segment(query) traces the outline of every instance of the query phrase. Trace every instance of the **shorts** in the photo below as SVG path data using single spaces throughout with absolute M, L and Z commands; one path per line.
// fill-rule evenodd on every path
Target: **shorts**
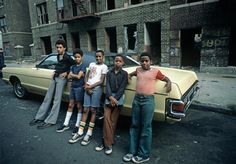
M 76 101 L 77 102 L 83 102 L 84 98 L 84 88 L 80 87 L 76 88 L 71 88 L 69 99 L 72 100 Z
M 125 95 L 123 95 L 123 97 L 122 95 L 118 101 L 118 106 L 123 106 L 124 102 L 124 99 Z M 110 102 L 106 97 L 105 102 L 106 105 L 110 104 Z M 112 93 L 112 96 L 115 96 L 115 93 Z
M 102 87 L 100 86 L 95 87 L 92 91 L 94 91 L 90 94 L 85 91 L 84 94 L 84 105 L 82 105 L 86 108 L 91 107 L 95 108 L 99 108 L 100 106 L 100 102 L 102 94 Z

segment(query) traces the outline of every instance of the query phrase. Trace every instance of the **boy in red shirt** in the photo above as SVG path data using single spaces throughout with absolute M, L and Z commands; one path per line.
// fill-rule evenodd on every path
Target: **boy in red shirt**
M 152 140 L 152 120 L 154 112 L 155 106 L 154 96 L 155 90 L 155 83 L 157 79 L 161 80 L 166 82 L 166 92 L 171 92 L 171 81 L 156 68 L 150 67 L 151 59 L 149 53 L 143 52 L 140 56 L 141 67 L 139 67 L 133 72 L 129 74 L 130 81 L 132 76 L 137 76 L 136 87 L 136 93 L 133 101 L 132 108 L 132 122 L 130 130 L 130 144 L 129 153 L 124 156 L 123 160 L 127 162 L 132 160 L 135 163 L 140 163 L 145 162 L 149 160 L 150 153 Z

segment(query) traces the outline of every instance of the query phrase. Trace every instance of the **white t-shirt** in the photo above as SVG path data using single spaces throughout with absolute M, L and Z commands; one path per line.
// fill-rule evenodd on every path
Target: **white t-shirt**
M 104 64 L 99 65 L 93 62 L 91 63 L 90 63 L 89 67 L 89 71 L 90 71 L 87 84 L 91 85 L 96 83 L 100 81 L 101 77 L 101 75 L 105 75 L 107 73 L 108 69 L 108 67 Z

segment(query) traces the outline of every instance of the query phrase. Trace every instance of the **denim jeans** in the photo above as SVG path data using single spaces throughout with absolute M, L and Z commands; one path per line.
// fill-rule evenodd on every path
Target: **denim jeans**
M 93 92 L 90 94 L 88 94 L 85 90 L 84 97 L 84 102 L 83 106 L 86 108 L 92 107 L 93 108 L 99 108 L 100 106 L 100 102 L 102 94 L 102 87 L 100 86 L 95 86 L 97 87 L 93 88 Z
M 130 153 L 134 155 L 137 155 L 144 158 L 148 158 L 150 155 L 151 146 L 152 140 L 152 120 L 154 112 L 155 103 L 154 100 L 154 96 L 148 96 L 140 95 L 136 94 L 133 101 L 132 108 L 132 122 L 130 130 Z

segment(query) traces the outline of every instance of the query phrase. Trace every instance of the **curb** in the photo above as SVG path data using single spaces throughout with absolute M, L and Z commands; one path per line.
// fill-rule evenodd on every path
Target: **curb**
M 236 116 L 236 112 L 235 108 L 234 110 L 223 106 L 211 104 L 195 102 L 194 102 L 190 105 L 190 109 L 191 108 L 198 110 L 205 111 L 210 111 L 220 113 L 229 115 Z

